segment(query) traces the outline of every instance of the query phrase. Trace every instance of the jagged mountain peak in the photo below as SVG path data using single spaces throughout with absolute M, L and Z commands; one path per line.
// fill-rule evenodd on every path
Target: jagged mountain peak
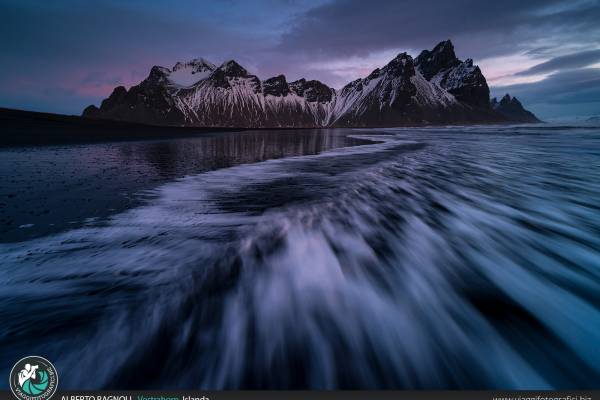
M 438 62 L 442 64 L 446 63 L 450 65 L 459 61 L 456 55 L 453 43 L 448 39 L 437 44 L 431 51 L 423 50 L 421 54 L 425 53 L 428 57 L 434 59 Z
M 142 83 L 144 85 L 160 85 L 168 82 L 168 76 L 170 75 L 171 71 L 167 68 L 160 66 L 156 65 L 152 67 L 148 76 Z
M 453 44 L 450 40 L 446 40 L 435 46 L 431 51 L 427 50 L 423 50 L 415 60 L 415 65 L 424 78 L 444 89 L 454 96 L 457 100 L 481 109 L 490 109 L 489 94 L 489 88 L 485 79 L 478 66 L 473 64 L 473 60 L 469 58 L 463 62 L 456 57 Z
M 216 70 L 221 71 L 227 76 L 234 77 L 243 77 L 248 76 L 248 71 L 233 59 L 225 62 Z
M 168 74 L 171 72 L 168 68 L 156 65 L 151 68 L 150 75 L 156 74 L 157 75 L 163 75 Z
M 426 79 L 430 80 L 435 75 L 442 71 L 456 66 L 462 62 L 456 56 L 452 42 L 448 40 L 438 43 L 432 50 L 423 50 L 415 60 L 415 64 Z
M 123 86 L 117 86 L 113 91 L 110 96 L 102 101 L 101 107 L 110 108 L 118 104 L 124 100 L 128 93 L 127 89 Z
M 399 54 L 387 64 L 383 67 L 374 69 L 368 76 L 362 79 L 358 79 L 346 85 L 346 87 L 359 87 L 385 75 L 391 78 L 401 77 L 402 76 L 408 78 L 414 75 L 414 61 L 411 56 L 404 52 Z
M 203 80 L 209 77 L 216 68 L 215 65 L 203 58 L 198 58 L 185 62 L 177 62 L 168 75 L 169 84 L 176 87 L 188 87 L 194 85 Z
M 490 103 L 489 90 L 484 76 L 470 58 L 463 62 L 456 57 L 452 41 L 439 42 L 432 50 L 425 50 L 415 59 L 406 53 L 400 53 L 384 66 L 374 69 L 367 77 L 353 81 L 337 91 L 316 80 L 299 79 L 289 83 L 284 75 L 278 75 L 262 81 L 234 60 L 227 61 L 217 67 L 205 59 L 201 58 L 175 64 L 172 70 L 157 66 L 153 67 L 147 79 L 129 89 L 118 88 L 98 107 L 87 107 L 83 114 L 89 117 L 127 120 L 155 124 L 203 126 L 260 127 L 375 127 L 413 124 L 506 122 L 526 120 L 537 121 L 534 116 L 523 109 L 519 101 L 511 97 Z
M 329 102 L 334 98 L 335 90 L 317 80 L 307 80 L 304 78 L 300 79 L 289 83 L 290 90 L 297 95 L 305 98 L 309 102 L 318 102 L 322 103 Z
M 242 82 L 247 82 L 251 87 L 252 93 L 257 93 L 261 91 L 261 81 L 254 75 L 249 74 L 248 71 L 234 60 L 230 60 L 225 62 L 220 66 L 214 70 L 210 76 L 209 80 L 215 87 L 219 87 L 224 89 L 228 89 L 239 84 L 246 84 Z
M 112 91 L 114 92 L 110 95 L 118 96 L 122 96 L 126 94 L 127 94 L 127 89 L 123 86 L 118 86 Z
M 446 55 L 453 57 L 451 56 L 456 57 L 454 51 L 454 46 L 451 40 L 447 38 L 447 40 L 439 42 L 432 50 L 431 52 L 435 54 L 448 54 Z
M 167 68 L 160 66 L 156 65 L 151 68 L 150 73 L 147 79 L 156 78 L 161 78 L 165 77 L 169 75 L 171 71 Z
M 509 105 L 513 104 L 519 107 L 523 107 L 521 103 L 517 98 L 512 96 L 508 93 L 506 93 L 501 99 L 499 102 L 495 99 L 497 98 L 492 99 L 492 103 L 503 106 L 505 105 Z
M 304 78 L 301 78 L 295 81 L 290 82 L 290 86 L 292 84 L 297 84 L 302 85 L 306 83 L 308 81 Z
M 287 81 L 285 76 L 286 75 L 280 74 L 279 75 L 269 78 L 266 80 L 265 81 L 271 80 L 282 81 L 287 83 Z
M 535 115 L 524 108 L 521 103 L 516 97 L 513 97 L 507 93 L 498 102 L 496 98 L 492 99 L 490 103 L 493 110 L 494 110 L 511 121 L 531 123 L 540 122 L 540 121 Z
M 392 63 L 396 61 L 402 62 L 404 63 L 411 59 L 412 62 L 412 56 L 411 56 L 406 52 L 400 52 L 395 58 L 390 61 L 390 63 Z M 403 60 L 405 61 L 402 61 Z
M 189 61 L 185 62 L 177 62 L 173 67 L 171 71 L 174 72 L 186 68 L 191 68 L 195 72 L 199 72 L 207 70 L 215 71 L 216 67 L 213 63 L 201 57 L 199 58 L 195 58 Z
M 377 76 L 381 73 L 390 74 L 397 76 L 409 77 L 415 75 L 414 66 L 414 61 L 412 57 L 405 52 L 399 54 L 393 59 L 385 66 L 381 70 L 377 69 L 372 72 L 367 79 L 372 79 L 371 76 Z
M 288 84 L 284 75 L 280 74 L 280 75 L 264 80 L 262 84 L 263 90 L 264 95 L 280 96 L 285 96 L 290 93 L 290 90 Z

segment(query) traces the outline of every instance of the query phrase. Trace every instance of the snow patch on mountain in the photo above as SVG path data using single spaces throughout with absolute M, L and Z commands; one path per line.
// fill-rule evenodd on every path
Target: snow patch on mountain
M 168 78 L 172 86 L 181 87 L 189 87 L 209 77 L 216 68 L 216 66 L 203 58 L 198 58 L 185 63 L 178 62 L 168 74 Z
M 347 127 L 394 126 L 410 124 L 435 123 L 503 122 L 517 114 L 508 112 L 508 107 L 502 107 L 503 115 L 490 105 L 488 88 L 484 76 L 471 60 L 461 61 L 456 57 L 451 41 L 443 41 L 431 51 L 425 50 L 415 59 L 406 53 L 399 54 L 382 68 L 377 68 L 365 78 L 355 80 L 337 91 L 316 80 L 301 79 L 288 83 L 283 74 L 262 81 L 232 59 L 217 67 L 203 58 L 177 64 L 171 69 L 155 66 L 145 80 L 127 90 L 123 87 L 117 88 L 99 107 L 91 106 L 84 111 L 86 117 L 125 120 L 156 124 L 196 126 L 261 127 Z M 516 109 L 518 105 L 516 100 L 509 105 Z
M 413 96 L 420 105 L 437 106 L 441 104 L 447 106 L 457 104 L 458 102 L 454 96 L 438 85 L 440 84 L 433 79 L 431 81 L 427 81 L 423 75 L 417 70 L 413 77 L 411 77 L 411 81 L 415 86 L 417 90 L 416 94 Z
M 442 71 L 434 76 L 431 80 L 431 82 L 436 84 L 441 87 L 445 88 L 447 90 L 453 90 L 464 86 L 470 76 L 471 76 L 476 72 L 477 66 L 474 66 L 471 59 L 467 59 L 467 60 L 450 69 Z
M 178 70 L 171 73 L 168 78 L 174 85 L 182 87 L 188 87 L 193 85 L 202 80 L 206 79 L 211 75 L 212 71 L 206 70 L 207 71 L 196 72 L 189 68 L 183 68 Z

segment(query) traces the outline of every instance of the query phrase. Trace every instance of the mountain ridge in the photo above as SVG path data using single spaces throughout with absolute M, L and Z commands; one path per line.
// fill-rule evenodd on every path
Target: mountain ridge
M 262 128 L 385 127 L 409 125 L 533 122 L 540 122 L 517 101 L 500 106 L 490 101 L 488 85 L 480 69 L 469 59 L 463 61 L 457 58 L 451 40 L 438 43 L 432 50 L 423 50 L 415 59 L 406 53 L 400 53 L 385 66 L 375 69 L 367 77 L 354 80 L 337 91 L 317 80 L 300 79 L 290 82 L 282 74 L 261 81 L 233 59 L 217 66 L 202 58 L 177 63 L 171 69 L 155 65 L 145 80 L 129 89 L 119 86 L 97 107 L 92 105 L 83 110 L 83 117 L 110 119 L 161 125 L 192 126 L 200 127 L 209 126 Z
M 495 96 L 491 101 L 492 110 L 493 109 L 507 118 L 516 122 L 532 123 L 541 122 L 534 114 L 529 111 L 524 109 L 520 101 L 515 97 L 511 97 L 507 92 L 499 102 Z

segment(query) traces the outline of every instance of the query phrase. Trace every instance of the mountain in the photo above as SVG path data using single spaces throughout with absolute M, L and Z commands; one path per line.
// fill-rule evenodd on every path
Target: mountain
M 332 109 L 332 118 L 330 122 L 331 126 L 392 126 L 412 124 L 427 124 L 504 122 L 505 118 L 492 111 L 489 105 L 489 89 L 480 69 L 472 64 L 472 60 L 461 61 L 456 57 L 452 43 L 446 40 L 440 43 L 432 51 L 425 50 L 415 59 L 405 53 L 400 54 L 383 68 L 374 70 L 368 77 L 351 82 L 338 93 Z
M 529 123 L 536 123 L 541 122 L 534 114 L 524 108 L 520 102 L 516 97 L 512 97 L 508 94 L 505 94 L 499 102 L 494 97 L 491 101 L 491 105 L 492 109 L 506 118 L 511 121 Z
M 223 127 L 386 127 L 408 125 L 437 124 L 498 123 L 522 122 L 525 114 L 511 111 L 515 106 L 496 108 L 496 103 L 490 103 L 487 83 L 479 68 L 469 59 L 462 61 L 456 57 L 452 43 L 448 40 L 440 43 L 431 51 L 425 50 L 415 59 L 405 53 L 400 54 L 383 67 L 376 69 L 366 77 L 349 83 L 338 91 L 318 81 L 301 79 L 289 83 L 283 74 L 262 81 L 232 59 L 217 67 L 203 58 L 183 63 L 179 62 L 172 69 L 154 66 L 145 80 L 129 89 L 120 86 L 98 107 L 91 105 L 84 110 L 83 117 L 128 121 L 159 125 Z

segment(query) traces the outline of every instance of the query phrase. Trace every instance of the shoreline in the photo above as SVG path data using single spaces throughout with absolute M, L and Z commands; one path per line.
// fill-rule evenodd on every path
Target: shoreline
M 249 129 L 223 128 L 196 128 L 148 125 L 131 122 L 84 118 L 84 117 L 0 108 L 0 125 L 2 129 L 0 136 L 0 147 L 39 146 L 70 144 L 100 143 L 117 141 L 150 140 L 193 137 L 202 134 L 243 131 Z
M 2 130 L 0 137 L 0 147 L 41 146 L 69 144 L 78 144 L 146 140 L 159 140 L 192 137 L 228 132 L 290 130 L 366 129 L 418 128 L 437 127 L 442 128 L 452 126 L 490 126 L 499 125 L 503 126 L 514 125 L 514 123 L 502 123 L 496 122 L 487 124 L 475 123 L 435 124 L 414 124 L 387 126 L 325 127 L 263 127 L 259 128 L 237 127 L 197 127 L 150 125 L 132 122 L 89 118 L 73 115 L 66 115 L 4 108 L 0 108 L 0 123 Z

